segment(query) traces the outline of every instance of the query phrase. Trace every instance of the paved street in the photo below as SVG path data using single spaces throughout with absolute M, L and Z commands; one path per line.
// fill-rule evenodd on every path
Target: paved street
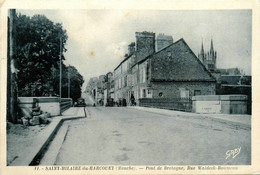
M 167 164 L 175 165 L 184 164 L 201 164 L 205 165 L 214 164 L 237 164 L 250 164 L 251 156 L 250 137 L 250 129 L 243 129 L 239 127 L 211 120 L 189 119 L 185 119 L 180 116 L 170 116 L 157 114 L 128 108 L 112 107 L 88 107 L 87 110 L 88 117 L 83 119 L 69 121 L 63 124 L 68 125 L 67 133 L 64 141 L 56 159 L 55 165 L 92 165 L 96 164 L 129 165 L 135 165 L 154 164 L 158 165 Z M 230 157 L 226 159 L 226 151 L 241 147 L 241 152 L 234 158 Z

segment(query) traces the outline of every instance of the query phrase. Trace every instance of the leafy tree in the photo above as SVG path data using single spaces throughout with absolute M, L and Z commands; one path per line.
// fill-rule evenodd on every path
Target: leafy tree
M 90 78 L 87 84 L 86 89 L 85 91 L 91 95 L 92 96 L 94 95 L 92 94 L 94 89 L 95 89 L 97 85 L 98 79 L 97 77 L 93 77 L 91 78 Z
M 75 101 L 79 98 L 81 97 L 82 86 L 84 82 L 83 76 L 82 76 L 74 66 L 67 66 L 63 64 L 62 65 L 62 98 L 68 98 L 68 86 L 69 86 L 68 82 L 70 77 L 70 98 L 72 98 L 74 102 Z M 53 95 L 57 95 L 58 97 L 59 91 L 59 69 L 52 68 L 52 80 L 50 84 L 51 87 L 53 87 Z
M 82 89 L 81 88 L 84 82 L 83 76 L 82 76 L 74 66 L 69 66 L 65 68 L 63 72 L 63 82 L 65 78 L 65 80 L 63 88 L 63 97 L 68 97 L 68 78 L 70 78 L 70 98 L 72 98 L 74 102 L 75 101 L 79 98 L 81 97 L 81 93 Z M 69 77 L 68 75 L 69 73 Z
M 32 17 L 27 17 L 29 16 L 18 14 L 16 23 L 17 27 L 17 50 L 16 54 L 18 74 L 18 88 L 20 96 L 41 96 L 48 92 L 50 88 L 51 81 L 53 80 L 52 73 L 52 68 L 58 69 L 59 65 L 60 45 L 61 40 L 62 42 L 62 52 L 66 52 L 65 44 L 68 38 L 65 30 L 63 29 L 61 24 L 57 23 L 55 24 L 43 15 L 35 15 Z M 64 60 L 64 57 L 61 58 Z

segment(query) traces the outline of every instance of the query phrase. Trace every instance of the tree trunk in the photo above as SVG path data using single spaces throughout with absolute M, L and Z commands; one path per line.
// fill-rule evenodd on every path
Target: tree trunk
M 16 17 L 16 13 L 15 9 L 10 9 L 12 10 L 9 10 L 8 32 L 8 59 L 7 64 L 8 62 L 7 69 L 8 67 L 7 88 L 7 120 L 11 122 L 16 123 L 17 121 L 17 98 L 18 94 L 17 85 L 17 77 L 16 60 L 14 56 L 15 56 L 16 48 L 16 27 L 15 23 Z

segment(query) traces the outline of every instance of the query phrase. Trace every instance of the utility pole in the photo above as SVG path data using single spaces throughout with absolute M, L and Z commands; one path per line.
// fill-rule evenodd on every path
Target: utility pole
M 70 98 L 70 67 L 68 67 L 68 98 Z
M 7 93 L 7 120 L 11 122 L 16 123 L 17 121 L 17 105 L 18 107 L 17 100 L 18 93 L 17 82 L 17 77 L 16 60 L 14 56 L 15 56 L 16 50 L 16 11 L 15 9 L 11 9 L 10 11 L 9 9 L 8 38 L 8 66 Z
M 61 110 L 61 105 L 62 91 L 62 37 L 60 37 L 60 77 L 59 86 L 59 90 L 60 104 L 60 115 L 62 115 Z

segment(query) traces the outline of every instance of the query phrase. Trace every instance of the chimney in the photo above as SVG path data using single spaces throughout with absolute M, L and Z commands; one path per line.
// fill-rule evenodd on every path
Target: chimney
M 154 53 L 155 51 L 155 33 L 151 32 L 143 31 L 145 32 L 136 32 L 136 53 L 137 61 L 141 60 L 146 57 Z
M 129 44 L 128 47 L 128 55 L 132 55 L 135 51 L 135 42 L 133 42 Z
M 172 36 L 168 35 L 163 35 L 165 34 L 161 33 L 157 35 L 156 40 L 156 51 L 157 51 L 161 50 L 173 43 L 173 39 Z

